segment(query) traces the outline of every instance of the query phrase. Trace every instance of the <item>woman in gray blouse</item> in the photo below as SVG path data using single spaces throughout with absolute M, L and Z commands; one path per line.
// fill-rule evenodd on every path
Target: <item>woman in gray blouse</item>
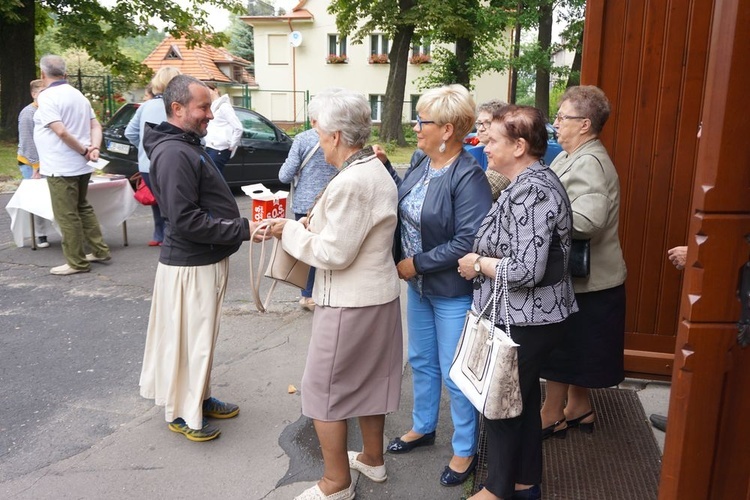
M 542 410 L 543 437 L 563 437 L 569 428 L 577 428 L 590 434 L 594 430 L 595 414 L 589 395 L 590 389 L 614 386 L 624 380 L 625 289 L 626 267 L 619 239 L 619 218 L 620 188 L 618 174 L 604 146 L 598 137 L 610 114 L 610 104 L 602 90 L 594 86 L 578 86 L 570 88 L 563 94 L 560 107 L 554 123 L 560 144 L 564 150 L 553 162 L 550 168 L 560 179 L 571 201 L 573 212 L 573 238 L 590 240 L 590 274 L 585 277 L 575 277 L 573 283 L 580 312 L 565 323 L 565 341 L 551 355 L 542 371 L 542 377 L 547 379 L 546 397 Z

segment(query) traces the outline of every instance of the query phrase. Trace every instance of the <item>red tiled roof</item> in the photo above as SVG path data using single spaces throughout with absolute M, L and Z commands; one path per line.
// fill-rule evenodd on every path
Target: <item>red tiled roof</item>
M 147 66 L 155 71 L 165 66 L 172 66 L 178 68 L 184 73 L 204 81 L 227 82 L 237 82 L 223 73 L 217 65 L 225 65 L 241 67 L 241 79 L 237 83 L 245 83 L 252 86 L 257 86 L 255 79 L 245 68 L 253 63 L 242 58 L 232 55 L 227 49 L 205 45 L 191 49 L 187 48 L 185 39 L 177 39 L 169 35 L 152 52 L 143 62 Z M 176 57 L 166 58 L 169 53 Z

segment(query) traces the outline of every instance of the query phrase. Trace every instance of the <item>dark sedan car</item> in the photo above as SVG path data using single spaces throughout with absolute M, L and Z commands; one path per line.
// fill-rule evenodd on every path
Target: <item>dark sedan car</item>
M 244 128 L 240 145 L 235 154 L 229 161 L 224 170 L 225 179 L 230 186 L 235 187 L 257 183 L 278 184 L 278 174 L 280 167 L 286 159 L 293 140 L 270 121 L 258 113 L 242 107 L 233 108 Z M 124 135 L 125 128 L 135 114 L 139 104 L 129 103 L 120 108 L 103 128 L 103 137 L 101 147 L 101 157 L 110 162 L 103 170 L 107 173 L 131 175 L 138 171 L 137 162 L 137 148 L 131 144 Z

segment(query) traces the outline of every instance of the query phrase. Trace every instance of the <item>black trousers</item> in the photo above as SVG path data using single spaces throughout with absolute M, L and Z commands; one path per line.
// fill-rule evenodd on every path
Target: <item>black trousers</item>
M 563 330 L 560 323 L 546 325 L 530 326 L 511 326 L 511 336 L 518 345 L 519 376 L 523 405 L 522 415 L 512 419 L 494 420 L 484 419 L 487 442 L 487 455 L 488 477 L 485 483 L 485 488 L 495 495 L 505 499 L 513 495 L 516 483 L 533 485 L 540 484 L 542 479 L 542 446 L 540 410 L 541 406 L 540 370 L 549 353 L 562 340 Z

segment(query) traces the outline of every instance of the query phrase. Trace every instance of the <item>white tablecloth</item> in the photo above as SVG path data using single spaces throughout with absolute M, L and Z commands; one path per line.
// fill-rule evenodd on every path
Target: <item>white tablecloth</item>
M 36 215 L 53 222 L 53 226 L 59 232 L 52 210 L 48 186 L 46 179 L 25 179 L 21 183 L 15 193 L 5 207 L 11 218 L 11 229 L 15 242 L 18 247 L 24 246 L 24 240 L 32 236 L 30 214 Z M 127 179 L 112 179 L 93 176 L 88 188 L 87 199 L 93 207 L 100 224 L 104 228 L 115 228 L 124 222 L 135 211 L 137 204 L 133 197 L 133 191 Z

